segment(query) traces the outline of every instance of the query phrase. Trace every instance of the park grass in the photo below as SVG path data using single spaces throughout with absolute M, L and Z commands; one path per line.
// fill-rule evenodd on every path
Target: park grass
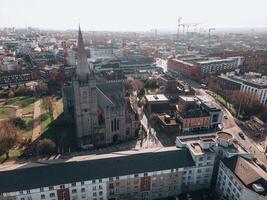
M 33 115 L 34 109 L 34 101 L 31 101 L 33 102 L 27 105 L 27 106 L 23 108 L 23 114 L 32 113 Z
M 0 119 L 9 118 L 16 117 L 16 109 L 9 107 L 0 107 Z
M 32 137 L 33 129 L 33 121 L 34 123 L 33 117 L 24 117 L 23 119 L 25 122 L 26 127 L 25 128 L 22 133 L 22 137 L 24 137 L 26 139 L 30 139 Z
M 47 129 L 49 125 L 52 121 L 51 117 L 48 110 L 45 109 L 43 103 L 43 99 L 41 99 L 41 133 L 42 133 L 47 130 Z
M 9 152 L 9 160 L 16 160 L 23 154 L 23 150 L 21 149 L 11 149 Z M 4 154 L 0 156 L 0 165 L 6 158 L 5 154 Z
M 62 98 L 58 98 L 58 100 L 57 98 L 54 104 L 54 108 L 53 112 L 54 118 L 55 119 L 60 115 L 63 113 L 63 103 Z
M 9 105 L 18 106 L 22 108 L 23 109 L 30 110 L 31 106 L 33 111 L 33 109 L 34 97 L 26 96 L 21 96 L 19 97 L 15 97 L 7 99 L 7 103 L 5 104 Z

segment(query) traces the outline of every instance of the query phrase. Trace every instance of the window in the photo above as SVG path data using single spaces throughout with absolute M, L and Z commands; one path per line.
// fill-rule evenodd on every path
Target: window
M 117 175 L 116 180 L 119 180 L 119 176 L 118 177 Z
M 60 185 L 60 189 L 64 189 L 65 187 L 65 185 Z
M 73 188 L 72 193 L 77 193 L 77 191 L 78 190 L 74 189 Z
M 40 188 L 40 192 L 43 192 L 44 190 L 44 188 Z
M 135 174 L 134 177 L 137 178 L 138 176 L 138 174 Z
M 99 183 L 102 183 L 102 179 L 99 179 Z
M 45 199 L 45 195 L 43 193 L 41 196 L 41 199 Z
M 113 181 L 113 177 L 111 177 L 110 176 L 109 181 Z
M 81 188 L 81 192 L 85 192 L 85 188 Z
M 21 198 L 21 200 L 25 200 L 25 198 Z
M 96 191 L 95 193 L 94 191 L 93 196 L 96 197 L 97 195 Z
M 203 161 L 203 157 L 199 157 L 199 161 Z
M 147 176 L 147 172 L 143 174 L 145 175 L 143 176 Z
M 93 191 L 97 190 L 96 189 L 96 186 L 93 186 Z
M 55 193 L 51 193 L 49 194 L 50 198 L 53 197 L 55 197 Z
M 50 185 L 49 190 L 54 190 L 54 188 L 55 187 L 51 186 Z
M 97 181 L 93 180 L 92 179 L 92 183 L 95 183 Z
M 100 190 L 99 195 L 102 196 L 103 194 L 102 190 L 101 192 Z
M 101 190 L 102 189 L 102 185 L 99 185 L 99 189 Z
M 71 183 L 72 188 L 73 187 L 76 186 L 76 183 Z
M 84 185 L 84 182 L 82 180 L 81 185 Z
M 27 194 L 30 194 L 30 190 L 27 190 Z

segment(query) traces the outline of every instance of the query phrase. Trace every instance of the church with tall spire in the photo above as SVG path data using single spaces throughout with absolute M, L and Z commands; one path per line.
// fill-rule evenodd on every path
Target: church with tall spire
M 90 69 L 88 62 L 81 30 L 79 25 L 78 36 L 78 40 L 77 61 L 76 70 L 71 81 L 65 84 L 62 89 L 62 93 L 64 109 L 64 117 L 68 125 L 74 124 L 76 129 L 76 134 L 77 146 L 83 148 L 89 148 L 111 144 L 130 139 L 136 136 L 136 131 L 139 127 L 139 122 L 133 114 L 128 112 L 126 99 L 124 99 L 125 95 L 124 87 L 121 81 L 102 83 L 97 84 L 93 70 Z

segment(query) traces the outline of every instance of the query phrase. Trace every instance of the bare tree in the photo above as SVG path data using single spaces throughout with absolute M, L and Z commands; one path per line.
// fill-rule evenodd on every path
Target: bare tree
M 43 100 L 43 104 L 44 108 L 48 111 L 51 118 L 53 118 L 53 102 L 52 97 L 48 96 L 46 97 L 44 97 Z
M 17 128 L 11 121 L 7 120 L 0 122 L 0 151 L 1 153 L 5 153 L 7 160 L 9 157 L 9 150 L 16 145 L 19 140 L 19 135 L 20 129 Z

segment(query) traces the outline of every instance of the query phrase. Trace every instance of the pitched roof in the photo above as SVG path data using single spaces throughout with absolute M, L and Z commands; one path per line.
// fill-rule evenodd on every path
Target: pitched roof
M 255 183 L 260 183 L 264 188 L 265 186 L 265 192 L 267 192 L 267 184 L 266 173 L 265 173 L 251 162 L 240 156 L 236 156 L 226 159 L 224 159 L 223 162 L 240 180 L 245 186 L 251 189 L 252 189 L 252 185 Z
M 0 193 L 24 190 L 69 183 L 102 178 L 119 176 L 140 173 L 171 169 L 194 166 L 195 164 L 187 148 L 182 150 L 177 150 L 160 152 L 144 153 L 103 159 L 64 163 L 56 164 L 52 164 L 44 166 L 20 169 L 9 171 L 0 172 Z

